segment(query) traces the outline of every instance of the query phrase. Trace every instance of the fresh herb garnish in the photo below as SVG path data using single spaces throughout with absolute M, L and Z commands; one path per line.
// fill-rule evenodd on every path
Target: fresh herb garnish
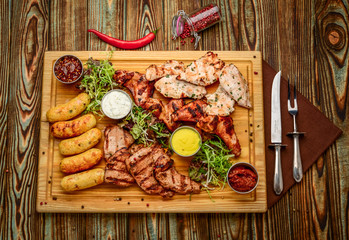
M 153 144 L 156 140 L 165 147 L 168 148 L 168 140 L 171 135 L 165 124 L 161 122 L 156 121 L 151 112 L 148 112 L 141 107 L 134 105 L 130 113 L 125 120 L 133 124 L 130 130 L 131 134 L 138 144 L 143 144 L 147 146 Z
M 231 151 L 217 135 L 214 139 L 208 140 L 202 144 L 201 148 L 192 161 L 189 168 L 189 177 L 195 181 L 201 182 L 202 185 L 208 190 L 213 189 L 212 186 L 220 187 L 223 188 L 226 182 L 226 176 L 228 171 L 232 164 L 231 158 L 235 155 L 230 153 Z
M 90 103 L 86 108 L 85 112 L 91 112 L 98 115 L 102 116 L 104 115 L 100 112 L 101 106 L 101 101 L 104 95 L 110 90 L 118 86 L 118 84 L 114 82 L 112 76 L 114 75 L 115 71 L 111 64 L 109 60 L 112 54 L 111 51 L 108 57 L 104 60 L 100 61 L 89 58 L 85 65 L 87 66 L 87 70 L 86 70 L 83 78 L 80 85 L 80 89 L 84 89 L 86 93 L 88 93 L 91 99 Z

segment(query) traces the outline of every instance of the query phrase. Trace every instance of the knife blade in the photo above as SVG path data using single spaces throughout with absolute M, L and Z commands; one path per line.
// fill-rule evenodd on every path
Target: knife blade
M 272 86 L 271 105 L 271 142 L 275 149 L 275 159 L 274 182 L 274 192 L 279 196 L 283 190 L 283 182 L 281 164 L 281 154 L 282 138 L 281 115 L 280 92 L 281 74 L 281 70 L 275 75 Z

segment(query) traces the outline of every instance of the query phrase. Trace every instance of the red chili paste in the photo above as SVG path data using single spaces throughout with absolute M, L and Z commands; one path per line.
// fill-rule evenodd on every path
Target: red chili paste
M 236 190 L 241 192 L 245 192 L 249 191 L 254 188 L 257 182 L 257 176 L 255 172 L 248 167 L 244 166 L 237 166 L 230 171 L 228 175 L 228 180 L 232 188 Z
M 65 82 L 72 82 L 76 80 L 80 77 L 82 70 L 82 66 L 80 62 L 76 57 L 72 56 L 64 56 L 63 58 L 59 59 L 56 63 L 54 67 L 54 72 L 57 78 L 62 81 Z

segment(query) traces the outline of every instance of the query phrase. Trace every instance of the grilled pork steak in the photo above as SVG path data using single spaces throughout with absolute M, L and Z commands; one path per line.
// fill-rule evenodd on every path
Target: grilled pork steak
M 130 157 L 130 153 L 129 152 L 126 148 L 123 148 L 119 150 L 114 154 L 110 158 L 106 159 L 105 181 L 107 183 L 111 183 L 121 187 L 127 187 L 131 185 L 135 182 L 134 178 L 131 176 L 127 169 L 125 161 Z
M 193 181 L 187 176 L 181 174 L 177 172 L 177 171 L 173 165 L 174 161 L 164 152 L 162 148 L 156 148 L 153 152 L 152 156 L 155 165 L 154 174 L 155 172 L 155 177 L 158 181 L 165 189 L 169 189 L 177 193 L 182 194 L 196 193 L 200 193 L 201 185 Z
M 146 193 L 151 194 L 158 194 L 165 198 L 172 197 L 174 193 L 163 188 L 157 181 L 154 176 L 154 163 L 153 159 L 152 154 L 154 147 L 146 147 L 140 149 L 126 160 L 126 164 L 127 168 L 138 184 Z
M 104 145 L 104 153 L 105 159 L 107 159 L 111 157 L 115 152 L 123 148 L 128 148 L 134 141 L 134 140 L 131 134 L 120 127 L 116 125 L 112 126 L 109 126 L 105 128 L 104 134 L 105 138 Z

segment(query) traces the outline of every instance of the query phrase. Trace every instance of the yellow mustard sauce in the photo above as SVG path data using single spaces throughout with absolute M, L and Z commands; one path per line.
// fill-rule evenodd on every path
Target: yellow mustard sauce
M 198 133 L 193 130 L 189 128 L 182 128 L 175 132 L 172 138 L 172 147 L 175 152 L 181 155 L 185 156 L 189 156 L 193 154 L 199 149 L 200 145 L 200 137 Z

